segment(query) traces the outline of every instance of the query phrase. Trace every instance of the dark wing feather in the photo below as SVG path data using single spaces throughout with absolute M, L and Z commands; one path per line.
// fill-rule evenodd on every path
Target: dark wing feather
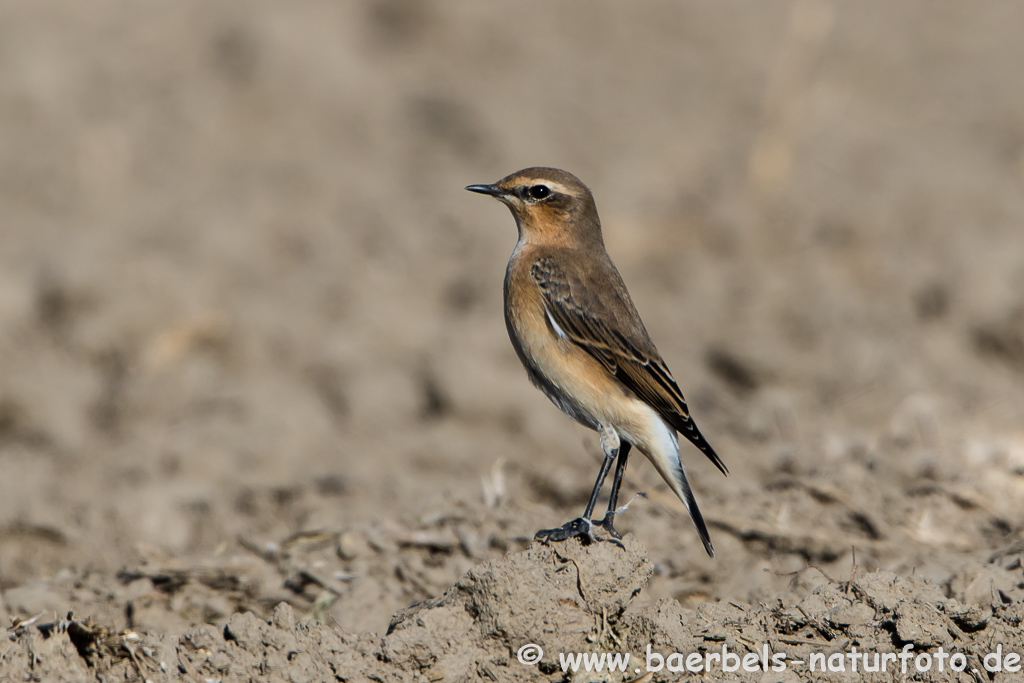
M 602 278 L 612 278 L 617 287 L 607 288 L 607 281 L 602 288 L 587 286 L 585 273 L 570 274 L 555 259 L 545 257 L 537 260 L 531 267 L 531 276 L 543 294 L 547 313 L 569 339 L 584 349 L 603 364 L 607 370 L 706 455 L 723 473 L 728 474 L 727 467 L 698 429 L 690 416 L 685 399 L 645 329 L 614 266 L 609 262 L 603 263 Z

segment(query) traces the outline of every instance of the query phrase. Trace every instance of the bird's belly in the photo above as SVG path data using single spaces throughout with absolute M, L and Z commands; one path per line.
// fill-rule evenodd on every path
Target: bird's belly
M 514 306 L 508 320 L 510 337 L 531 381 L 563 412 L 584 426 L 595 429 L 601 424 L 615 426 L 632 421 L 631 416 L 637 411 L 633 404 L 638 401 L 610 374 L 603 364 L 573 342 L 560 336 L 548 322 L 542 305 L 539 301 L 537 306 Z

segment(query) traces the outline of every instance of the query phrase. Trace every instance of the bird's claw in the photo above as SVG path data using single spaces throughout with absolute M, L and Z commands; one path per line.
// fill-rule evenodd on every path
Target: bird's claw
M 608 513 L 597 525 L 604 529 L 614 539 L 621 540 L 622 537 L 614 527 L 613 523 L 614 521 L 614 513 Z
M 619 536 L 609 522 L 606 527 L 603 520 L 601 526 L 610 532 L 614 538 L 605 538 L 597 535 L 594 530 L 594 524 L 591 520 L 584 517 L 580 517 L 570 521 L 557 528 L 538 530 L 533 539 L 546 545 L 552 542 L 561 542 L 573 538 L 579 538 L 583 545 L 589 545 L 596 542 L 612 542 L 624 548 Z

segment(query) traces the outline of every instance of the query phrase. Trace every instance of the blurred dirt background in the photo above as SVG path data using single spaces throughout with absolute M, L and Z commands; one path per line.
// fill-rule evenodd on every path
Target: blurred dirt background
M 533 532 L 580 514 L 599 464 L 598 439 L 570 422 L 529 385 L 507 339 L 501 312 L 501 281 L 516 229 L 505 208 L 461 189 L 531 165 L 559 166 L 577 174 L 596 193 L 608 247 L 703 430 L 733 472 L 725 479 L 692 448 L 687 463 L 719 555 L 707 559 L 680 505 L 642 458 L 632 460 L 625 493 L 646 492 L 617 523 L 645 545 L 650 577 L 631 609 L 703 609 L 708 602 L 787 609 L 860 572 L 891 571 L 909 593 L 934 591 L 984 611 L 1020 610 L 1024 445 L 1024 11 L 1017 3 L 833 4 L 820 0 L 752 3 L 478 2 L 65 2 L 0 4 L 0 624 L 12 626 L 0 647 L 0 680 L 34 677 L 23 641 L 88 619 L 98 628 L 165 639 L 222 626 L 246 610 L 289 630 L 297 623 L 370 652 L 398 609 L 441 595 L 476 564 L 527 548 Z M 69 646 L 51 656 L 55 678 L 91 679 L 103 669 Z

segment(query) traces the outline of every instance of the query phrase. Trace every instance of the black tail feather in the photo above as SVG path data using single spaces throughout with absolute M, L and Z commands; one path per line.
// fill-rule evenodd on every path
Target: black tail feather
M 676 474 L 683 494 L 683 502 L 695 527 L 707 553 L 712 559 L 715 556 L 713 547 L 707 527 L 688 483 L 684 470 L 680 464 L 677 468 Z

